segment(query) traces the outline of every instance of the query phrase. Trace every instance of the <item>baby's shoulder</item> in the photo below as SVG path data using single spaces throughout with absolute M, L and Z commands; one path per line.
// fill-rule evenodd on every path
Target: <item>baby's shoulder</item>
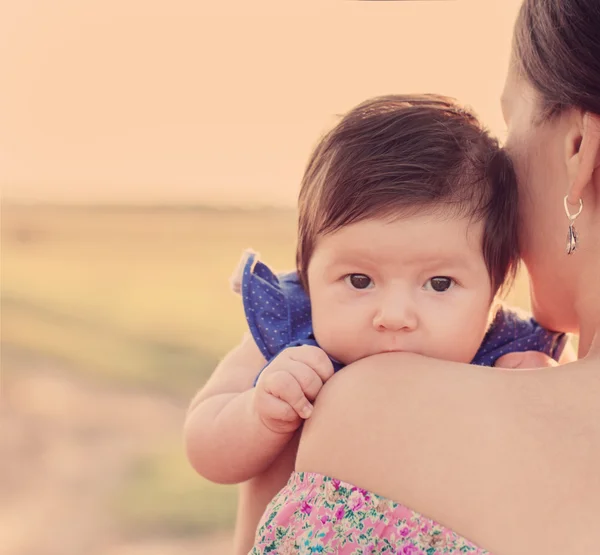
M 473 363 L 489 366 L 493 366 L 497 359 L 505 354 L 513 352 L 538 351 L 546 354 L 558 361 L 568 339 L 566 334 L 546 329 L 537 322 L 531 313 L 519 308 L 510 306 L 503 303 L 496 307 L 494 317 L 475 358 Z

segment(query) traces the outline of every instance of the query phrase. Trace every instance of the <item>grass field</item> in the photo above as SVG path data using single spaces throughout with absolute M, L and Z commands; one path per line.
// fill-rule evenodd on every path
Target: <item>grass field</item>
M 244 319 L 239 298 L 229 290 L 228 279 L 245 247 L 254 247 L 275 267 L 287 268 L 293 265 L 295 213 L 282 211 L 160 210 L 78 209 L 4 207 L 2 215 L 2 342 L 63 359 L 83 371 L 124 384 L 153 386 L 182 395 L 189 395 L 208 375 L 218 357 L 239 340 L 244 329 Z
M 223 210 L 200 208 L 158 209 L 23 207 L 4 206 L 2 210 L 2 290 L 2 346 L 58 362 L 72 374 L 112 388 L 159 392 L 184 406 L 210 374 L 219 358 L 239 340 L 246 327 L 239 298 L 230 291 L 228 280 L 244 249 L 251 246 L 273 267 L 283 270 L 293 268 L 295 237 L 295 212 L 291 210 Z M 234 490 L 209 484 L 194 475 L 185 462 L 177 436 L 169 445 L 154 453 L 141 453 L 114 499 L 114 510 L 130 533 L 189 534 L 232 525 L 235 502 Z M 510 297 L 511 302 L 527 308 L 527 290 L 522 277 Z M 3 353 L 2 370 L 10 374 L 12 366 Z
M 294 257 L 295 212 L 291 211 L 225 211 L 206 209 L 70 209 L 46 207 L 2 207 L 2 279 L 1 283 L 3 371 L 8 376 L 13 366 L 6 352 L 32 353 L 39 360 L 52 360 L 75 375 L 121 391 L 129 389 L 162 393 L 183 407 L 213 371 L 217 360 L 240 339 L 246 327 L 239 297 L 230 291 L 229 278 L 245 248 L 252 247 L 277 268 L 292 268 Z M 141 452 L 115 495 L 114 512 L 127 534 L 194 534 L 232 526 L 235 509 L 235 488 L 210 484 L 195 475 L 185 462 L 178 433 L 167 446 L 159 446 L 151 453 Z

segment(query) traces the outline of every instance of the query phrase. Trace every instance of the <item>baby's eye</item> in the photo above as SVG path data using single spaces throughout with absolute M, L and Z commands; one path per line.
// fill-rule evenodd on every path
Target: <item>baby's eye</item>
M 444 276 L 436 276 L 431 278 L 425 283 L 424 288 L 427 290 L 431 290 L 437 292 L 445 292 L 451 288 L 455 283 L 455 282 L 452 278 Z
M 364 274 L 350 274 L 344 277 L 345 282 L 353 288 L 358 290 L 362 290 L 370 288 L 374 284 L 370 277 Z

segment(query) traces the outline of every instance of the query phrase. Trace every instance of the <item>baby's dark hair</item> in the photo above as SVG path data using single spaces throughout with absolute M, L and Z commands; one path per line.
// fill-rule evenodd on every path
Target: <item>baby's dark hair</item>
M 484 224 L 482 251 L 495 295 L 504 284 L 513 279 L 518 266 L 519 254 L 517 233 L 518 223 L 517 184 L 512 164 L 506 153 L 473 114 L 450 98 L 436 95 L 390 95 L 367 100 L 348 112 L 335 127 L 322 138 L 312 154 L 303 178 L 299 195 L 298 241 L 296 259 L 298 274 L 303 285 L 308 292 L 307 269 L 319 237 L 334 232 L 347 225 L 374 218 L 393 219 L 414 214 L 423 209 L 440 209 Z

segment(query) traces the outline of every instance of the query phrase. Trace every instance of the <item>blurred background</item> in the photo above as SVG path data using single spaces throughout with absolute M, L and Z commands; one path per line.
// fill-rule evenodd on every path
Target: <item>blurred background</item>
M 255 248 L 269 264 L 284 271 L 293 267 L 295 242 L 295 197 L 307 157 L 321 134 L 345 111 L 370 96 L 398 92 L 435 92 L 454 96 L 473 107 L 498 136 L 504 132 L 499 103 L 518 0 L 376 2 L 305 0 L 300 4 L 277 2 L 215 4 L 183 0 L 54 0 L 0 0 L 0 48 L 1 326 L 2 392 L 0 454 L 0 546 L 6 555 L 107 555 L 229 553 L 237 488 L 211 484 L 194 474 L 184 458 L 180 433 L 187 404 L 224 354 L 239 341 L 245 327 L 239 298 L 229 290 L 228 279 L 245 247 Z M 527 308 L 527 292 L 522 275 L 510 299 Z

